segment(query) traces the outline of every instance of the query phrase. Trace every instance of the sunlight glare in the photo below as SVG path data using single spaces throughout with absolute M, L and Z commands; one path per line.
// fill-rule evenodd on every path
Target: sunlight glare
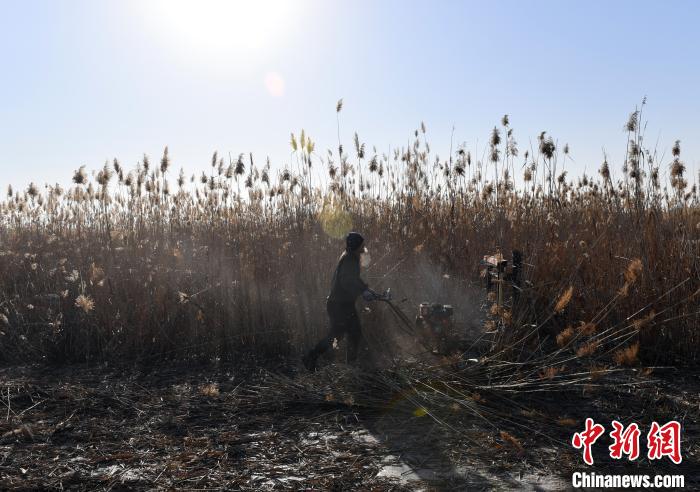
M 138 3 L 146 10 L 145 14 L 148 20 L 158 32 L 163 37 L 184 56 L 189 56 L 196 59 L 216 62 L 247 61 L 260 57 L 264 52 L 280 42 L 295 10 L 291 8 L 293 2 L 282 0 L 151 0 Z

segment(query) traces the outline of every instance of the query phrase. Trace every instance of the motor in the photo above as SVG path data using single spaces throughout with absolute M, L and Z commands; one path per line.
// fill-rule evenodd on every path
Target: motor
M 460 341 L 457 335 L 453 319 L 454 311 L 452 305 L 423 302 L 419 305 L 418 314 L 413 325 L 408 316 L 397 306 L 393 303 L 391 291 L 387 289 L 383 294 L 377 294 L 375 299 L 386 302 L 398 319 L 400 328 L 408 335 L 415 339 L 418 344 L 425 348 L 426 352 L 432 353 L 436 355 L 449 355 L 460 348 Z
M 428 346 L 434 354 L 447 355 L 456 347 L 457 338 L 453 320 L 454 310 L 452 306 L 434 303 L 423 302 L 419 305 L 418 314 L 416 317 L 415 323 L 418 334 L 426 340 Z

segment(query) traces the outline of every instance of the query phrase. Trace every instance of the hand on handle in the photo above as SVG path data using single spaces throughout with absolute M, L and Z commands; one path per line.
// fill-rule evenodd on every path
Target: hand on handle
M 387 289 L 383 294 L 379 294 L 371 289 L 367 288 L 362 295 L 364 300 L 368 302 L 380 300 L 385 301 L 391 301 L 392 299 L 391 288 Z
M 377 293 L 372 290 L 368 288 L 362 294 L 363 299 L 368 302 L 370 302 L 378 299 L 379 297 Z

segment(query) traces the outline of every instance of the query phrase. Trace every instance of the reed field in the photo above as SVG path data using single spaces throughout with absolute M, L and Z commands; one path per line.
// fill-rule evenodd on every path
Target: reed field
M 568 351 L 577 356 L 606 355 L 608 364 L 685 364 L 696 360 L 700 340 L 698 298 L 700 283 L 700 213 L 697 190 L 683 163 L 679 141 L 673 145 L 671 157 L 645 147 L 640 110 L 633 112 L 625 126 L 621 144 L 627 146 L 625 163 L 602 163 L 597 175 L 573 178 L 565 173 L 569 149 L 542 132 L 534 149 L 520 150 L 506 115 L 492 131 L 487 149 L 454 149 L 446 159 L 432 153 L 424 124 L 415 132 L 413 145 L 384 154 L 358 140 L 323 153 L 306 134 L 292 135 L 290 163 L 279 169 L 248 155 L 212 155 L 210 172 L 195 176 L 173 168 L 167 148 L 159 160 L 143 159 L 135 169 L 126 169 L 115 159 L 89 175 L 83 166 L 75 171 L 71 187 L 31 185 L 9 190 L 0 206 L 0 359 L 4 362 L 37 361 L 89 361 L 205 357 L 231 358 L 242 351 L 266 356 L 296 356 L 326 330 L 324 302 L 333 265 L 343 247 L 342 236 L 353 228 L 366 235 L 373 263 L 364 274 L 375 288 L 392 287 L 396 296 L 410 299 L 409 309 L 430 296 L 448 295 L 462 316 L 473 316 L 487 296 L 479 286 L 483 255 L 520 249 L 525 259 L 523 290 L 516 303 L 487 307 L 483 331 L 498 331 L 497 344 L 515 358 L 527 352 Z M 375 307 L 365 318 L 365 331 L 382 337 L 392 320 Z
M 446 159 L 433 155 L 423 123 L 413 134 L 413 145 L 383 154 L 358 139 L 322 154 L 305 132 L 291 135 L 290 161 L 283 167 L 257 161 L 253 155 L 212 155 L 209 172 L 191 176 L 173 167 L 167 147 L 158 161 L 145 156 L 135 169 L 125 169 L 117 159 L 90 173 L 82 166 L 73 173 L 71 186 L 9 188 L 0 209 L 0 367 L 6 389 L 0 398 L 8 412 L 0 427 L 3 487 L 158 487 L 313 488 L 341 490 L 371 485 L 377 490 L 411 490 L 415 480 L 446 488 L 542 486 L 559 490 L 581 463 L 569 440 L 586 418 L 634 419 L 644 426 L 663 417 L 683 424 L 683 465 L 603 459 L 595 470 L 684 473 L 689 486 L 698 484 L 697 363 L 700 338 L 700 210 L 696 186 L 683 163 L 680 141 L 673 144 L 670 157 L 645 146 L 641 109 L 631 114 L 623 129 L 624 163 L 602 162 L 597 175 L 573 178 L 566 173 L 570 151 L 543 131 L 535 148 L 520 151 L 507 115 L 492 129 L 486 149 L 453 148 Z M 298 359 L 328 330 L 324 303 L 332 272 L 349 230 L 362 231 L 372 260 L 362 275 L 377 292 L 391 286 L 397 311 L 382 303 L 360 304 L 365 346 L 359 368 L 340 364 L 325 363 L 318 373 L 306 373 Z M 405 322 L 423 301 L 451 303 L 466 348 L 438 356 L 421 350 Z M 484 255 L 511 256 L 515 249 L 523 255 L 521 281 L 514 297 L 508 287 L 502 302 L 485 289 Z M 432 476 L 386 477 L 389 457 L 416 470 L 430 468 Z

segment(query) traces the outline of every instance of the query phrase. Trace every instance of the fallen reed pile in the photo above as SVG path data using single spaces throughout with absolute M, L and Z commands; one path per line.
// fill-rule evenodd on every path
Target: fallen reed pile
M 143 366 L 140 371 L 118 367 L 13 368 L 0 370 L 3 383 L 0 399 L 6 418 L 0 419 L 0 484 L 4 487 L 108 488 L 121 486 L 141 491 L 155 487 L 230 487 L 253 491 L 262 488 L 354 488 L 368 485 L 380 490 L 405 490 L 413 486 L 385 476 L 386 467 L 397 467 L 415 479 L 416 472 L 430 484 L 445 487 L 510 487 L 524 476 L 562 476 L 567 484 L 572 470 L 580 469 L 580 458 L 569 444 L 572 433 L 581 430 L 586 416 L 601 422 L 632 419 L 644 427 L 650 420 L 677 419 L 683 423 L 683 464 L 677 467 L 665 461 L 650 463 L 643 458 L 633 463 L 607 460 L 604 445 L 596 453 L 596 469 L 620 473 L 685 473 L 688 486 L 698 485 L 696 470 L 700 461 L 697 377 L 679 371 L 618 369 L 586 373 L 582 363 L 566 363 L 572 368 L 554 374 L 545 370 L 534 376 L 535 368 L 564 362 L 561 357 L 519 363 L 486 356 L 477 362 L 466 362 L 458 356 L 445 360 L 421 360 L 386 368 L 360 369 L 338 364 L 325 366 L 318 374 L 296 373 L 297 368 L 286 365 L 263 368 L 251 358 L 247 363 L 190 366 L 174 365 Z
M 348 411 L 337 411 L 317 406 L 299 407 L 280 412 L 274 408 L 259 404 L 244 395 L 243 386 L 260 381 L 253 368 L 242 365 L 229 369 L 161 365 L 156 371 L 142 373 L 101 367 L 48 369 L 44 367 L 0 369 L 3 417 L 0 421 L 0 488 L 5 489 L 44 489 L 83 490 L 106 489 L 151 490 L 155 488 L 224 488 L 240 490 L 307 488 L 329 490 L 369 486 L 381 490 L 408 490 L 397 485 L 395 480 L 378 477 L 387 448 L 376 440 L 369 439 L 367 429 Z
M 633 421 L 644 427 L 663 419 L 680 421 L 683 429 L 682 452 L 685 460 L 681 468 L 669 463 L 650 462 L 645 458 L 636 463 L 612 461 L 602 449 L 596 456 L 598 470 L 629 470 L 632 465 L 638 473 L 684 473 L 695 484 L 698 477 L 692 472 L 700 462 L 700 448 L 694 443 L 700 434 L 696 375 L 682 373 L 668 367 L 644 368 L 606 368 L 604 356 L 583 360 L 558 354 L 548 354 L 518 363 L 501 359 L 494 352 L 472 363 L 456 356 L 429 364 L 423 362 L 405 363 L 388 369 L 364 370 L 333 365 L 316 374 L 290 378 L 279 374 L 268 374 L 263 384 L 248 390 L 257 403 L 280 409 L 319 405 L 328 408 L 350 408 L 375 421 L 379 432 L 388 433 L 400 449 L 415 450 L 422 436 L 428 439 L 447 463 L 457 466 L 456 462 L 444 457 L 451 454 L 465 455 L 480 468 L 500 459 L 506 468 L 515 463 L 548 464 L 551 473 L 564 476 L 580 467 L 580 458 L 571 447 L 570 440 L 573 433 L 581 430 L 587 416 L 608 425 L 611 420 Z M 423 454 L 434 457 L 435 450 Z

